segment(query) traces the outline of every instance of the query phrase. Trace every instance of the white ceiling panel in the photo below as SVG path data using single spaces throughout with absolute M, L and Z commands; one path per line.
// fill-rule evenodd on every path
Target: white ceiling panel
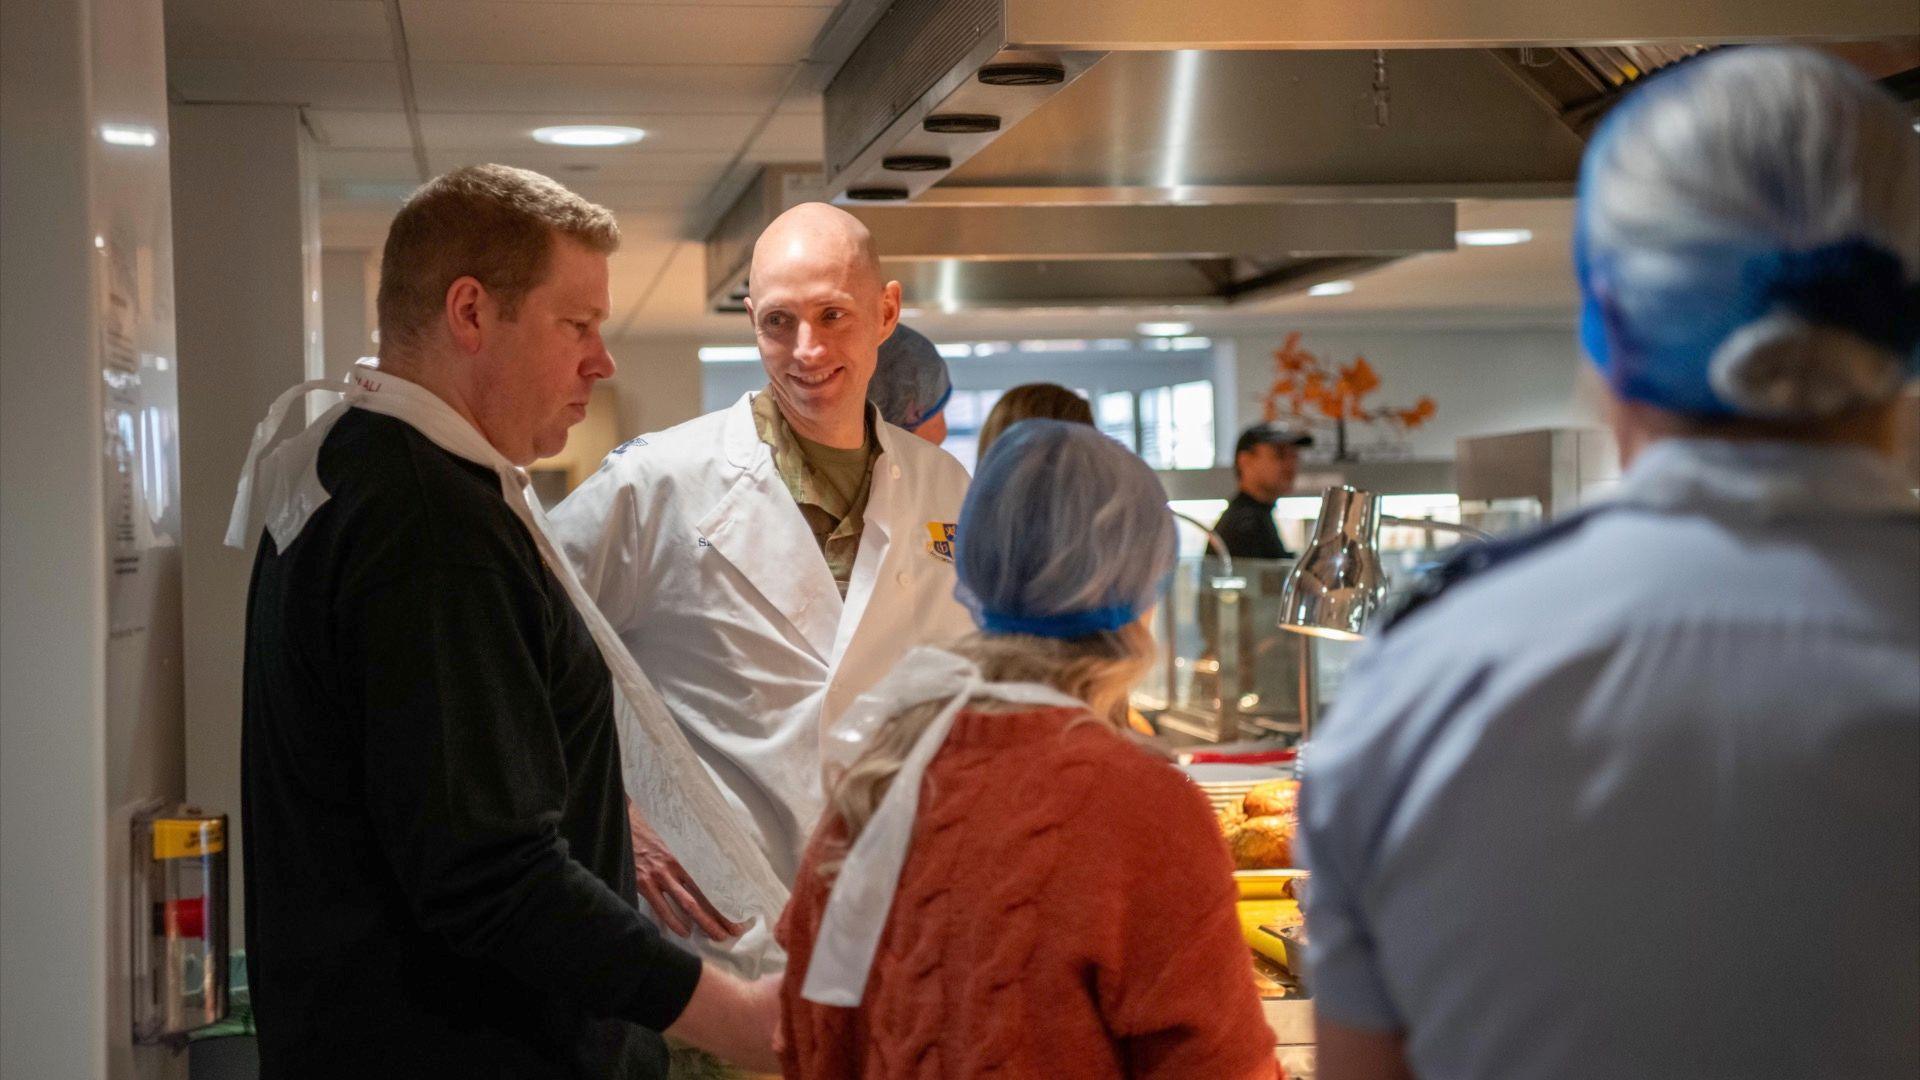
M 616 212 L 622 235 L 622 248 L 612 257 L 611 264 L 616 274 L 638 272 L 642 265 L 651 266 L 655 264 L 641 257 L 649 245 L 677 241 L 683 226 L 682 215 L 668 211 L 643 211 L 628 210 Z
M 310 126 L 322 146 L 346 150 L 411 150 L 411 137 L 404 113 L 399 111 L 378 111 L 311 109 L 307 113 Z
M 386 234 L 396 207 L 340 203 L 321 201 L 321 239 L 323 248 L 346 248 L 379 249 L 384 245 Z
M 820 8 L 831 12 L 836 5 L 819 0 L 700 0 L 699 6 L 705 8 L 742 8 L 783 7 Z M 679 3 L 663 3 L 659 0 L 520 0 L 525 3 L 559 6 L 590 4 L 597 6 L 612 6 L 630 8 L 649 8 L 653 9 L 692 6 L 683 0 Z
M 313 156 L 317 176 L 323 180 L 361 180 L 375 182 L 418 181 L 417 170 L 410 150 L 370 150 L 336 149 L 322 144 Z
M 831 12 L 831 8 L 785 7 L 730 7 L 691 5 L 638 7 L 592 4 L 564 6 L 520 0 L 401 0 L 410 51 L 419 61 L 580 64 L 789 64 L 802 57 Z
M 609 322 L 615 335 L 652 330 L 655 323 L 676 317 L 698 320 L 704 317 L 714 318 L 719 325 L 737 328 L 737 332 L 748 333 L 746 315 L 704 316 L 704 252 L 701 244 L 694 242 L 651 242 L 633 245 L 632 260 L 614 273 L 617 284 L 613 290 L 614 313 Z M 644 308 L 635 309 L 649 288 L 654 289 Z M 620 256 L 630 254 L 625 243 Z
M 673 211 L 682 214 L 698 206 L 709 190 L 705 185 L 611 183 L 597 182 L 590 176 L 569 175 L 563 181 L 567 186 L 592 201 L 612 209 L 618 214 Z
M 620 114 L 577 114 L 424 113 L 421 117 L 423 137 L 430 148 L 447 151 L 532 144 L 531 131 L 546 125 L 585 123 L 621 124 L 643 128 L 648 136 L 632 152 L 645 153 L 700 151 L 732 154 L 751 132 L 755 118 L 747 114 L 702 115 L 646 113 Z
M 319 192 L 323 204 L 362 207 L 383 207 L 394 210 L 410 196 L 417 186 L 413 181 L 345 179 L 320 179 Z
M 256 59 L 185 59 L 168 64 L 168 84 L 179 98 L 189 102 L 245 102 L 301 104 L 322 108 L 375 110 L 401 108 L 398 78 L 392 62 L 307 61 Z
M 729 155 L 721 154 L 648 154 L 644 151 L 591 153 L 540 149 L 461 152 L 430 150 L 428 163 L 436 174 L 464 165 L 490 161 L 538 171 L 566 183 L 652 184 L 709 186 L 716 181 Z
M 778 113 L 770 122 L 754 143 L 748 155 L 752 160 L 766 162 L 822 162 L 824 158 L 822 118 L 818 115 Z
M 429 149 L 440 152 L 510 151 L 536 148 L 531 132 L 541 126 L 577 123 L 606 123 L 639 126 L 649 133 L 642 144 L 624 152 L 648 154 L 690 152 L 731 155 L 750 134 L 756 118 L 747 114 L 705 115 L 667 114 L 564 114 L 426 113 L 420 116 L 423 138 Z M 342 148 L 405 149 L 412 145 L 403 112 L 314 110 L 309 114 L 326 145 Z M 583 153 L 592 161 L 596 151 L 587 150 Z M 818 154 L 818 137 L 814 139 L 814 153 Z
M 167 0 L 164 9 L 168 60 L 219 59 L 338 61 L 389 60 L 392 55 L 388 25 L 382 0 L 336 0 L 330 3 L 313 3 L 302 0 Z
M 718 114 L 762 112 L 773 103 L 792 67 L 788 64 L 699 66 L 433 63 L 413 58 L 416 95 L 422 110 L 446 112 L 476 111 L 579 114 L 674 113 Z

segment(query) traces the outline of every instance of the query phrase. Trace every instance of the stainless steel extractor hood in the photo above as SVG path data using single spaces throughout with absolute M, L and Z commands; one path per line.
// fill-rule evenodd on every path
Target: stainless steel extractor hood
M 1881 0 L 1751 0 L 1738 6 L 1692 0 L 1624 0 L 1606 5 L 1543 5 L 1531 0 L 1387 0 L 1358 7 L 1344 0 L 1192 0 L 900 0 L 873 27 L 826 87 L 820 192 L 864 217 L 913 305 L 944 308 L 1233 304 L 1274 296 L 1414 253 L 1452 247 L 1455 203 L 1463 199 L 1563 198 L 1571 194 L 1585 132 L 1633 80 L 1717 43 L 1884 38 L 1911 32 L 1911 14 Z M 736 308 L 744 287 L 743 229 L 777 211 L 764 186 L 743 197 L 710 245 L 709 301 L 717 309 Z

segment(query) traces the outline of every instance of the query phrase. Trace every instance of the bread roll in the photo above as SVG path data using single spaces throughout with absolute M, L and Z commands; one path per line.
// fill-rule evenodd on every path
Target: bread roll
M 1244 809 L 1249 818 L 1274 815 L 1291 817 L 1295 815 L 1299 784 L 1298 780 L 1284 779 L 1260 783 L 1249 790 L 1244 799 Z
M 1279 869 L 1291 867 L 1293 863 L 1293 842 L 1298 823 L 1292 816 L 1264 815 L 1249 818 L 1230 830 L 1227 838 L 1230 851 L 1237 869 Z

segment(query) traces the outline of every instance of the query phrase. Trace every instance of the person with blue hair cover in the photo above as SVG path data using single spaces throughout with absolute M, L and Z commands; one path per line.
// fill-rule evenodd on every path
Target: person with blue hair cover
M 1742 132 L 1735 124 L 1762 125 L 1760 117 L 1740 118 L 1740 84 L 1767 83 L 1817 97 L 1825 90 L 1864 89 L 1864 79 L 1839 64 L 1788 51 L 1750 51 L 1741 57 L 1684 65 L 1634 94 L 1602 124 L 1584 159 L 1575 233 L 1576 270 L 1582 294 L 1580 341 L 1618 397 L 1707 421 L 1799 422 L 1820 420 L 1890 400 L 1920 371 L 1920 299 L 1913 200 L 1891 190 L 1914 155 L 1914 134 L 1891 99 L 1860 101 L 1861 112 L 1811 107 L 1791 129 Z M 1700 121 L 1702 104 L 1726 115 L 1708 143 Z
M 1161 483 L 1144 462 L 1096 429 L 1066 421 L 1034 419 L 1012 425 L 980 465 L 963 506 L 956 546 L 956 597 L 985 632 L 1065 639 L 1120 630 L 1138 621 L 1156 602 L 1168 583 L 1176 547 L 1174 526 Z
M 947 434 L 947 424 L 944 412 L 953 390 L 947 364 L 932 341 L 904 324 L 899 324 L 879 348 L 877 367 L 868 387 L 868 398 L 878 409 L 883 419 L 937 446 L 943 442 Z
M 927 1069 L 945 1076 L 1278 1080 L 1273 1037 L 1262 1018 L 1235 909 L 1236 894 L 1223 838 L 1201 793 L 1166 761 L 1131 744 L 1122 732 L 1127 693 L 1156 655 L 1145 620 L 1161 596 L 1175 557 L 1174 523 L 1156 474 L 1133 453 L 1090 426 L 1035 418 L 1012 425 L 984 458 L 959 517 L 955 555 L 960 597 L 980 630 L 944 648 L 912 651 L 828 731 L 828 811 L 808 850 L 778 934 L 791 959 L 782 988 L 784 1076 L 825 1080 Z
M 1920 142 L 1896 101 L 1844 62 L 1806 49 L 1726 48 L 1686 62 L 1629 93 L 1590 143 L 1579 183 L 1575 262 L 1582 295 L 1581 337 L 1610 393 L 1609 419 L 1627 469 L 1615 494 L 1533 534 L 1473 548 L 1449 561 L 1364 647 L 1304 757 L 1301 836 L 1313 880 L 1307 917 L 1321 1080 L 1391 1077 L 1578 1080 L 1626 1075 L 1716 1080 L 1762 1076 L 1878 1080 L 1920 1076 L 1920 521 L 1912 480 L 1895 467 L 1895 401 L 1920 359 Z

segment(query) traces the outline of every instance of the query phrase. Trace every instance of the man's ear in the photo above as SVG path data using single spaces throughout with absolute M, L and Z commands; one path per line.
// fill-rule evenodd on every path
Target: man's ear
M 473 276 L 462 276 L 450 285 L 446 294 L 443 315 L 450 339 L 458 350 L 467 355 L 477 354 L 483 343 L 483 312 L 492 302 L 483 285 Z
M 882 341 L 890 336 L 899 323 L 901 308 L 902 287 L 898 280 L 888 281 L 883 289 L 882 302 L 883 326 Z

